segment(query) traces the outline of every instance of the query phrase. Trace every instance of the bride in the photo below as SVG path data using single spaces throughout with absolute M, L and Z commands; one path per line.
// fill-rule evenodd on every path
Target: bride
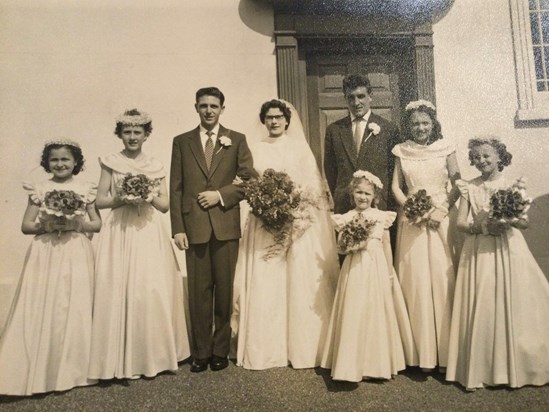
M 232 331 L 237 335 L 237 365 L 256 370 L 290 365 L 295 368 L 311 368 L 320 365 L 339 269 L 334 232 L 329 221 L 329 206 L 325 196 L 324 185 L 315 160 L 305 138 L 302 126 L 296 111 L 289 103 L 279 100 L 271 100 L 262 105 L 259 117 L 263 126 L 257 128 L 262 130 L 250 144 L 256 170 L 260 174 L 269 168 L 286 173 L 299 188 L 314 196 L 315 205 L 312 209 L 312 222 L 302 235 L 293 241 L 287 252 L 265 260 L 265 250 L 274 243 L 273 235 L 266 231 L 259 220 L 250 213 L 240 244 L 234 287 Z

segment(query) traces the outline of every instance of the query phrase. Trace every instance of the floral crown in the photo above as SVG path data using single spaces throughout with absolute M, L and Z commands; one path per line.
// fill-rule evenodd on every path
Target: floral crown
M 353 173 L 353 178 L 363 178 L 367 180 L 373 184 L 375 186 L 380 189 L 382 189 L 383 185 L 379 178 L 373 174 L 367 171 L 361 170 L 357 171 Z
M 436 111 L 436 107 L 431 102 L 426 100 L 420 99 L 421 100 L 413 101 L 411 102 L 406 105 L 405 110 L 405 111 L 409 111 L 418 109 L 420 106 L 424 106 Z
M 48 141 L 45 143 L 45 147 L 52 146 L 52 145 L 67 146 L 71 146 L 75 147 L 80 148 L 80 145 L 76 142 L 72 140 L 68 139 L 56 139 Z
M 115 123 L 120 124 L 134 126 L 141 126 L 152 122 L 152 118 L 148 114 L 144 112 L 140 112 L 140 114 L 128 114 L 132 111 L 125 111 L 123 115 L 118 116 Z

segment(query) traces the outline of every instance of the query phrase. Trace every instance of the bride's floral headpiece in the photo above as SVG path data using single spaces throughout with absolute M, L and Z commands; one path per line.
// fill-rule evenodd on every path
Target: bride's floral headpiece
M 60 138 L 61 139 L 56 139 L 48 141 L 45 143 L 45 147 L 54 145 L 65 146 L 71 146 L 75 147 L 80 148 L 80 145 L 76 142 L 72 140 L 68 139 Z
M 406 105 L 405 110 L 405 111 L 409 111 L 418 109 L 420 106 L 424 106 L 436 111 L 436 107 L 431 102 L 426 100 L 420 99 L 421 100 L 413 101 L 411 102 Z
M 139 111 L 139 112 L 135 109 L 131 110 L 127 110 L 121 115 L 117 117 L 116 122 L 118 124 L 133 126 L 142 126 L 146 124 L 153 122 L 151 118 L 147 113 Z M 140 114 L 131 114 L 137 112 Z
M 373 174 L 367 171 L 362 170 L 358 170 L 353 173 L 353 178 L 363 178 L 369 181 L 370 182 L 379 189 L 383 189 L 383 185 L 379 178 Z

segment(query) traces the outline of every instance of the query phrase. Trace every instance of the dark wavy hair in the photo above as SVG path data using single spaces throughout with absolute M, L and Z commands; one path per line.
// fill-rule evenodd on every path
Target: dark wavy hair
M 265 102 L 261 107 L 259 115 L 260 120 L 262 124 L 265 124 L 266 114 L 269 109 L 276 108 L 280 109 L 285 118 L 287 123 L 286 130 L 290 124 L 291 116 L 291 111 L 289 107 L 285 103 L 281 101 L 276 99 L 272 99 L 272 100 Z
M 221 90 L 216 87 L 203 87 L 205 88 L 201 88 L 196 92 L 195 97 L 195 102 L 198 103 L 199 98 L 205 96 L 210 96 L 217 97 L 220 101 L 221 107 L 224 107 L 225 97 Z
M 411 126 L 410 122 L 412 114 L 416 112 L 426 113 L 430 118 L 433 124 L 432 134 L 429 140 L 429 145 L 443 138 L 441 130 L 441 125 L 436 116 L 436 111 L 429 107 L 424 105 L 421 105 L 416 108 L 408 110 L 405 110 L 403 122 L 405 126 L 403 135 L 404 141 L 409 140 L 414 140 L 411 131 Z
M 40 165 L 42 166 L 47 173 L 51 173 L 51 170 L 49 166 L 49 158 L 52 150 L 56 149 L 65 148 L 69 150 L 74 158 L 75 162 L 75 166 L 72 172 L 73 175 L 78 175 L 84 168 L 84 164 L 85 162 L 81 148 L 77 146 L 72 145 L 68 143 L 47 143 L 44 147 L 42 153 Z
M 354 207 L 356 207 L 354 200 L 353 192 L 359 184 L 365 181 L 371 184 L 374 189 L 374 197 L 372 201 L 372 207 L 377 207 L 382 197 L 382 189 L 379 188 L 366 178 L 361 176 L 362 177 L 352 177 L 352 178 L 347 188 L 351 204 Z
M 493 147 L 497 152 L 499 157 L 498 166 L 498 171 L 502 171 L 505 167 L 511 164 L 512 157 L 511 153 L 507 151 L 506 145 L 500 142 L 497 138 L 493 137 L 480 137 L 469 140 L 468 147 L 469 151 L 468 155 L 469 159 L 471 165 L 474 165 L 472 149 L 476 147 L 483 145 L 489 145 Z
M 125 127 L 131 126 L 133 125 L 126 124 L 121 122 L 117 122 L 115 127 L 114 134 L 118 136 L 120 138 L 122 137 L 122 133 Z M 149 136 L 153 130 L 152 125 L 152 121 L 151 121 L 147 123 L 139 126 L 143 127 L 145 136 Z M 123 115 L 132 116 L 138 116 L 142 114 L 139 110 L 134 108 L 135 109 L 127 110 L 123 113 Z
M 372 92 L 372 88 L 369 79 L 365 76 L 358 74 L 352 74 L 344 77 L 342 87 L 344 96 L 347 96 L 348 92 L 352 91 L 359 87 L 365 87 L 370 96 Z

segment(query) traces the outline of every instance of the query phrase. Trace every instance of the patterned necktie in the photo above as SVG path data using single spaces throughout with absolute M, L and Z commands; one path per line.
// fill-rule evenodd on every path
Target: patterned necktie
M 354 119 L 355 125 L 354 135 L 353 135 L 357 153 L 357 155 L 359 154 L 362 141 L 363 133 L 363 131 L 361 127 L 361 123 L 363 120 L 362 116 Z
M 214 148 L 212 135 L 215 133 L 209 131 L 206 133 L 208 137 L 206 141 L 204 152 L 208 171 L 210 168 L 213 156 Z

